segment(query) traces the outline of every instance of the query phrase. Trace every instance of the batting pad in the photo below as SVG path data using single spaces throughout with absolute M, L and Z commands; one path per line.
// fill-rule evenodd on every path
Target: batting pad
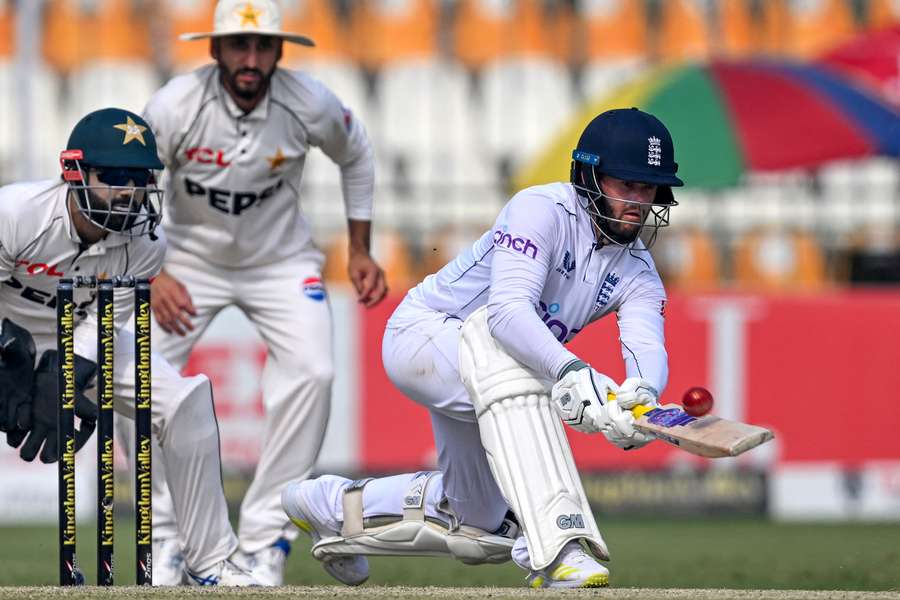
M 475 407 L 482 441 L 493 474 L 506 500 L 519 520 L 525 534 L 532 568 L 539 571 L 550 565 L 568 541 L 583 539 L 596 558 L 608 560 L 609 554 L 592 514 L 561 421 L 551 407 L 548 383 L 510 356 L 491 335 L 487 323 L 487 309 L 483 307 L 470 314 L 463 325 L 459 353 L 460 373 Z

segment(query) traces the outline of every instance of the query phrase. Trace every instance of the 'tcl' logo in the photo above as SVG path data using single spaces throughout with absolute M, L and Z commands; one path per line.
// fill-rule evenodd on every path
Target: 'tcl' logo
M 186 150 L 186 156 L 189 161 L 195 161 L 204 164 L 214 164 L 222 168 L 227 167 L 231 164 L 230 161 L 225 161 L 223 151 L 200 147 L 194 147 Z

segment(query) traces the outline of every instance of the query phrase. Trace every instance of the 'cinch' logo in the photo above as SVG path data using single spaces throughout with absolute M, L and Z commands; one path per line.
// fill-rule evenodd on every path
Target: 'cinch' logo
M 521 253 L 535 260 L 539 249 L 530 239 L 521 237 L 513 237 L 512 235 L 501 230 L 495 230 L 493 238 L 494 244 L 499 247 L 505 247 L 511 249 L 516 252 Z

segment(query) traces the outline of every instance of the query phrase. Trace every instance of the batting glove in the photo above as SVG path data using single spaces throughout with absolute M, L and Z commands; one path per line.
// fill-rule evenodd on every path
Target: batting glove
M 576 360 L 568 364 L 561 373 L 559 381 L 553 386 L 551 394 L 551 403 L 563 422 L 577 431 L 584 433 L 598 433 L 607 421 L 604 404 L 608 395 L 617 393 L 618 387 L 614 380 L 598 372 L 582 361 Z

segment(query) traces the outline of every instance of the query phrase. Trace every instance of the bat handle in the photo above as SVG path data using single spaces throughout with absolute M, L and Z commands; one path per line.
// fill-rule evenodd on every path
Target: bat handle
M 645 405 L 638 405 L 630 409 L 635 418 L 636 419 L 651 411 L 654 407 L 649 406 Z M 607 391 L 607 400 L 611 402 L 612 401 L 616 400 L 616 394 L 611 391 Z

